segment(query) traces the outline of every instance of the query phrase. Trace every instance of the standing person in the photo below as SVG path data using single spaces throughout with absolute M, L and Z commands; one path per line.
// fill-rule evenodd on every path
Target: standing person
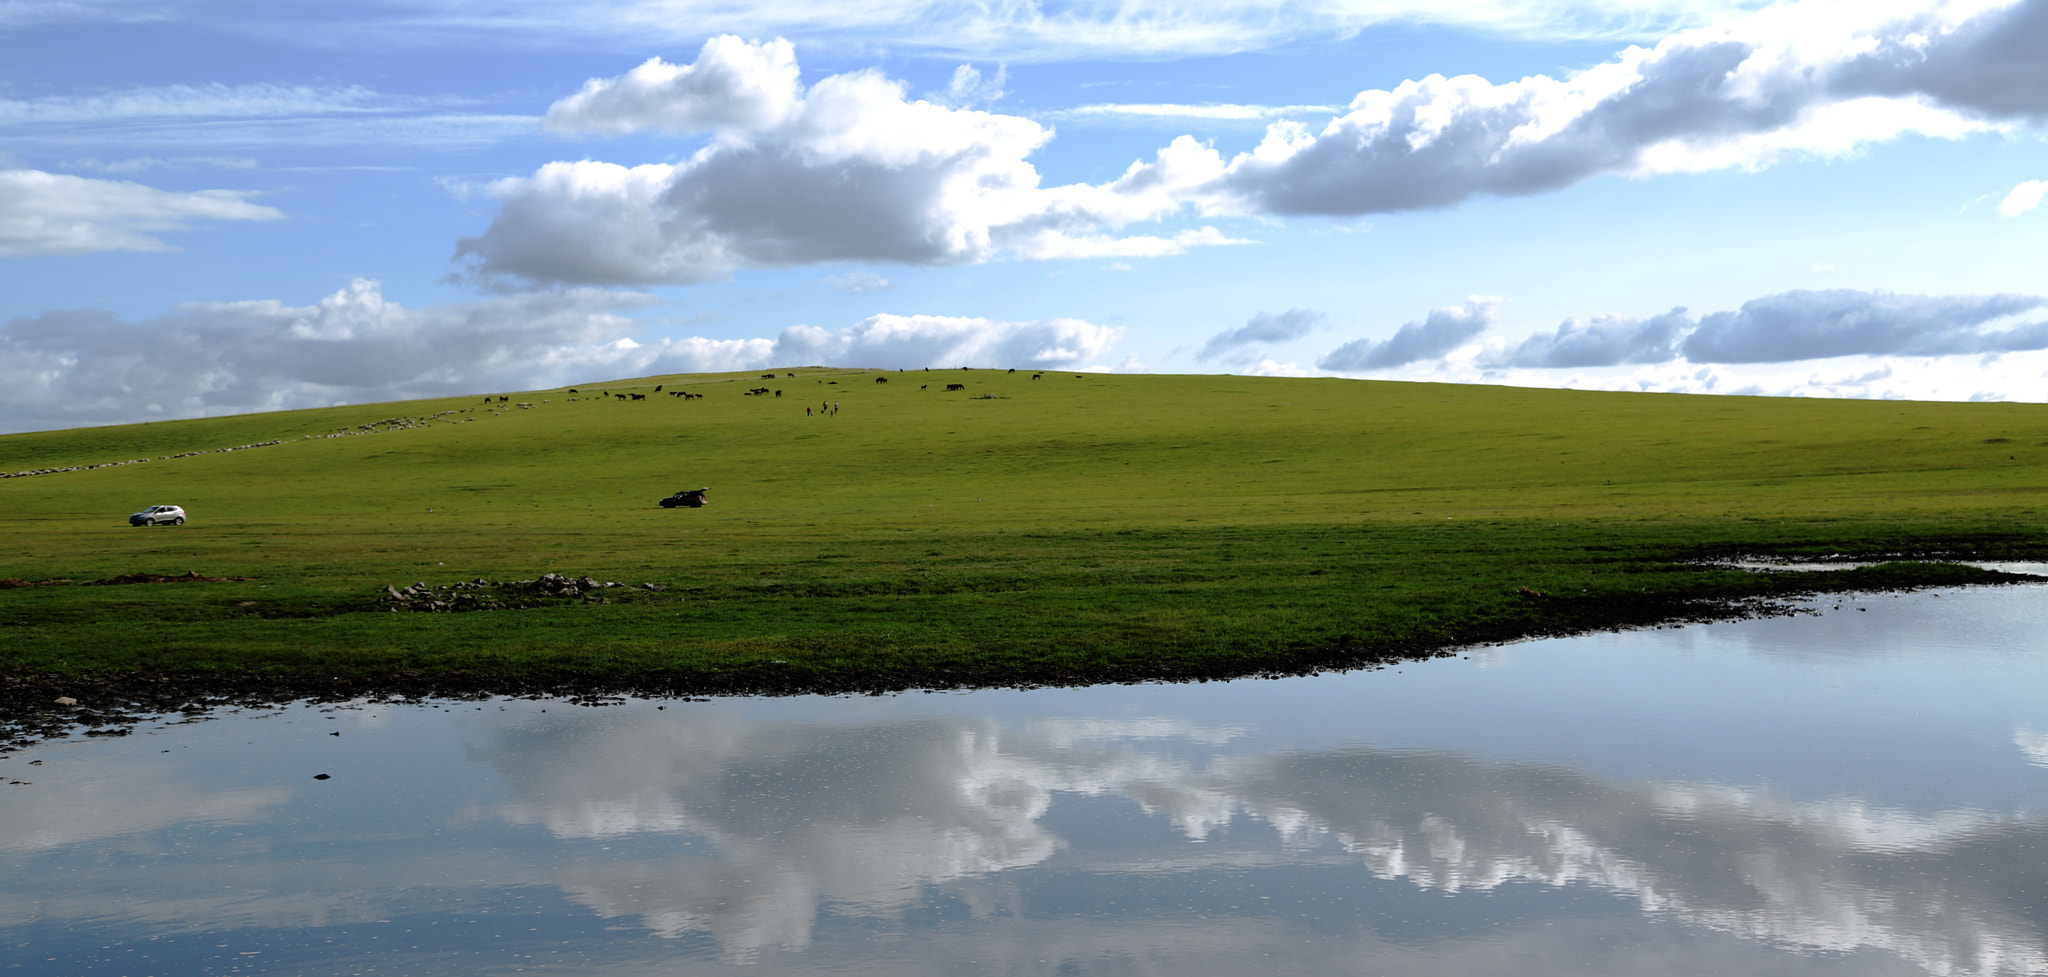
M 809 417 L 813 416 L 813 410 L 807 406 L 806 409 L 806 416 Z
M 832 404 L 832 415 L 835 416 L 838 412 L 838 404 L 835 400 Z

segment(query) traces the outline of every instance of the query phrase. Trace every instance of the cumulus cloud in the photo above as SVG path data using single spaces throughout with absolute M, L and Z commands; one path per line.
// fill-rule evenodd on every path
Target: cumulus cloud
M 1184 135 L 1107 183 L 1044 187 L 1029 160 L 1053 135 L 1032 119 L 961 108 L 994 85 L 967 65 L 935 100 L 911 100 L 902 84 L 871 70 L 831 76 L 805 90 L 790 42 L 713 37 L 686 66 L 653 59 L 616 78 L 594 79 L 550 108 L 544 124 L 562 134 L 664 133 L 709 136 L 709 143 L 680 163 L 627 167 L 601 161 L 557 162 L 493 186 L 502 208 L 486 231 L 458 242 L 457 256 L 478 278 L 601 284 L 682 284 L 722 280 L 738 268 L 843 261 L 932 265 L 990 260 L 1163 255 L 1233 240 L 1211 227 L 1125 236 L 1128 225 L 1187 217 L 1342 216 L 1454 206 L 1475 196 L 1548 193 L 1600 175 L 1641 175 L 1766 165 L 1787 154 L 1839 154 L 1910 132 L 1948 138 L 2048 119 L 2048 63 L 2033 53 L 2048 45 L 2048 0 L 1866 4 L 1803 0 L 1680 32 L 1563 79 L 1537 75 L 1499 84 L 1474 76 L 1433 76 L 1359 94 L 1319 131 L 1293 119 L 1271 123 L 1258 147 L 1227 159 L 1212 146 Z M 1102 104 L 1067 110 L 1067 118 L 1193 117 L 1216 121 L 1298 113 L 1314 106 Z
M 789 327 L 776 339 L 770 359 L 774 362 L 906 369 L 925 366 L 1009 367 L 1043 369 L 1075 367 L 1103 357 L 1122 337 L 1122 330 L 1073 319 L 1052 319 L 1029 322 L 1005 322 L 979 318 L 886 314 L 868 317 L 846 330 L 830 331 L 808 326 Z
M 1244 347 L 1259 344 L 1291 341 L 1308 335 L 1324 317 L 1321 313 L 1310 309 L 1296 308 L 1279 314 L 1261 313 L 1254 315 L 1244 327 L 1219 333 L 1209 339 L 1198 354 L 1198 359 L 1209 360 Z
M 1681 347 L 1685 358 L 1697 363 L 1782 362 L 1861 354 L 1919 355 L 1924 356 L 2048 349 L 2048 322 L 2041 319 L 1987 332 L 1982 327 L 2048 306 L 2048 297 L 2004 294 L 1985 296 L 1920 296 L 1850 290 L 1799 291 L 1753 299 L 1736 311 L 1707 314 Z
M 1999 204 L 1998 210 L 2001 216 L 2012 217 L 2031 211 L 2037 207 L 2048 192 L 2048 181 L 2027 181 L 2017 185 Z
M 441 396 L 487 390 L 533 389 L 614 376 L 745 370 L 804 364 L 899 368 L 946 366 L 1069 368 L 1099 360 L 1122 338 L 1120 330 L 1069 319 L 1017 322 L 958 317 L 875 315 L 839 331 L 795 325 L 774 338 L 634 338 L 643 325 L 626 314 L 661 302 L 643 293 L 587 289 L 508 295 L 410 310 L 386 299 L 378 283 L 361 279 L 312 305 L 299 307 L 272 300 L 180 305 L 166 315 L 131 323 L 101 309 L 55 311 L 0 323 L 0 428 L 20 430 Z
M 705 42 L 695 63 L 677 66 L 653 57 L 618 79 L 589 79 L 578 93 L 554 103 L 543 118 L 543 126 L 555 132 L 623 134 L 649 129 L 672 133 L 715 131 L 734 133 L 768 131 L 796 113 L 803 96 L 794 46 L 784 39 L 754 45 L 732 36 L 718 36 Z
M 1350 215 L 1452 206 L 1478 195 L 1515 196 L 1553 191 L 1602 174 L 1636 175 L 1767 164 L 1787 152 L 1836 154 L 1911 131 L 1950 138 L 1987 128 L 2035 123 L 2048 114 L 2048 62 L 2037 53 L 2048 46 L 2048 0 L 2006 3 L 1845 4 L 1828 0 L 1805 0 L 1673 35 L 1650 47 L 1630 47 L 1614 60 L 1561 80 L 1538 75 L 1498 85 L 1476 76 L 1432 76 L 1358 94 L 1344 113 L 1316 132 L 1297 122 L 1274 123 L 1259 146 L 1228 161 L 1210 147 L 1193 147 L 1181 169 L 1209 169 L 1214 177 L 1189 189 L 1187 198 L 1211 214 Z
M 1597 316 L 1587 323 L 1575 317 L 1564 321 L 1553 334 L 1534 334 L 1497 359 L 1502 365 L 1543 368 L 1562 368 L 1664 362 L 1674 358 L 1677 343 L 1697 325 L 1680 307 L 1660 316 L 1642 319 L 1610 315 Z
M 1533 335 L 1480 357 L 1481 364 L 1497 368 L 1573 368 L 1665 363 L 1681 359 L 1698 364 L 1782 363 L 1850 356 L 1938 356 L 2015 352 L 2048 348 L 2048 316 L 2035 314 L 2048 307 L 2048 297 L 2014 294 L 1937 296 L 1901 295 L 1880 290 L 1794 290 L 1750 300 L 1736 310 L 1711 313 L 1694 321 L 1683 307 L 1646 319 L 1607 315 L 1586 322 L 1569 318 L 1553 333 Z
M 284 216 L 278 209 L 248 202 L 249 192 L 225 190 L 170 192 L 127 181 L 109 181 L 23 169 L 0 169 L 0 257 L 43 255 L 78 255 L 112 250 L 167 251 L 175 249 L 155 235 L 189 229 L 197 222 L 277 219 Z
M 845 261 L 926 265 L 981 261 L 1003 253 L 1029 258 L 1161 255 L 1232 240 L 1209 228 L 1126 238 L 1111 233 L 1126 224 L 1170 216 L 1184 207 L 1175 192 L 1184 180 L 1168 153 L 1134 177 L 1105 184 L 1042 188 L 1028 157 L 1051 137 L 1051 131 L 1028 119 L 908 99 L 903 84 L 870 70 L 831 76 L 804 90 L 789 42 L 750 43 L 731 36 L 708 40 L 689 66 L 651 60 L 619 78 L 594 80 L 550 108 L 544 124 L 561 133 L 612 134 L 645 131 L 709 134 L 710 143 L 683 162 L 627 167 L 600 161 L 551 162 L 532 175 L 494 184 L 501 211 L 482 234 L 459 241 L 457 255 L 482 279 L 506 276 L 534 281 L 610 284 L 683 284 L 722 280 L 737 268 Z
M 1388 340 L 1359 339 L 1343 344 L 1317 360 L 1318 368 L 1336 372 L 1359 372 L 1394 368 L 1422 360 L 1444 356 L 1499 321 L 1501 299 L 1472 295 L 1462 306 L 1434 309 L 1423 320 L 1406 323 Z

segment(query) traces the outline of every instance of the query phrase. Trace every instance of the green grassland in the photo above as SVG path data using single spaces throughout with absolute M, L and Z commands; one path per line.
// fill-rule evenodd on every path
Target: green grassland
M 191 457 L 0 480 L 0 577 L 51 584 L 0 589 L 0 672 L 13 675 L 145 674 L 371 682 L 458 677 L 485 685 L 634 679 L 683 689 L 760 688 L 765 675 L 795 687 L 835 688 L 1226 675 L 1309 670 L 1472 641 L 1649 622 L 1791 591 L 1980 579 L 1975 571 L 1908 561 L 1851 573 L 1760 575 L 1700 564 L 1699 557 L 1731 554 L 2034 557 L 2048 554 L 2048 407 L 1609 393 L 1337 380 L 943 370 L 894 373 L 807 368 L 760 375 L 668 376 L 514 395 L 502 404 L 474 397 L 0 436 L 0 470 L 11 472 L 207 451 Z M 551 570 L 627 583 L 605 599 L 466 613 L 393 612 L 377 599 L 385 584 L 529 579 Z M 183 528 L 130 529 L 126 514 L 155 503 L 182 504 L 192 516 Z M 234 581 L 91 586 L 117 574 L 194 572 Z M 672 490 L 710 485 L 710 507 L 666 510 L 653 504 Z M 838 416 L 804 415 L 837 400 Z

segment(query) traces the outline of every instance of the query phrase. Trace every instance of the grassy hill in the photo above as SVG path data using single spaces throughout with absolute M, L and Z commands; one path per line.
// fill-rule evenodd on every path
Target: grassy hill
M 1966 571 L 1918 564 L 1784 580 L 1691 563 L 1723 553 L 2041 556 L 2048 553 L 2048 406 L 1875 402 L 1607 393 L 1333 380 L 944 370 L 892 373 L 811 368 L 760 374 L 656 377 L 564 390 L 184 421 L 0 436 L 0 472 L 146 461 L 0 480 L 0 577 L 39 585 L 0 588 L 0 671 L 16 676 L 89 673 L 260 675 L 287 681 L 651 681 L 691 689 L 1137 678 L 1307 669 L 1464 642 L 1653 620 L 1786 590 L 1964 578 Z M 450 613 L 392 611 L 383 587 L 492 580 L 476 597 L 526 608 Z M 629 584 L 568 600 L 497 585 L 554 571 Z M 186 507 L 184 527 L 129 528 L 126 514 L 157 502 Z M 708 508 L 665 510 L 653 504 L 674 489 L 711 486 Z M 91 586 L 119 575 L 191 573 L 217 581 Z

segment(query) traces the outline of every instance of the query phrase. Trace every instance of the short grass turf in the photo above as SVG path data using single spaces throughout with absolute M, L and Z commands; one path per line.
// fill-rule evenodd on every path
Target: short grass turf
M 679 689 L 833 688 L 1233 675 L 1307 670 L 1478 641 L 1669 619 L 1705 606 L 1795 591 L 1984 579 L 1973 571 L 1909 561 L 1846 574 L 1758 575 L 1698 563 L 1729 554 L 2038 558 L 2048 554 L 2048 407 L 1607 393 L 1341 380 L 970 371 L 875 372 L 810 368 L 755 374 L 656 377 L 550 391 L 48 432 L 0 437 L 0 470 L 11 472 L 144 459 L 141 463 L 0 479 L 0 577 L 42 585 L 0 588 L 0 671 L 16 676 L 157 674 L 367 682 L 458 676 L 486 685 L 652 679 Z M 393 612 L 377 598 L 386 585 L 530 579 L 551 571 L 622 582 L 599 602 L 538 600 L 528 609 L 448 613 Z M 182 504 L 192 517 L 184 527 L 129 528 L 125 516 L 149 504 Z M 244 580 L 94 586 L 119 574 L 187 574 Z M 709 485 L 708 508 L 660 509 L 660 496 Z

